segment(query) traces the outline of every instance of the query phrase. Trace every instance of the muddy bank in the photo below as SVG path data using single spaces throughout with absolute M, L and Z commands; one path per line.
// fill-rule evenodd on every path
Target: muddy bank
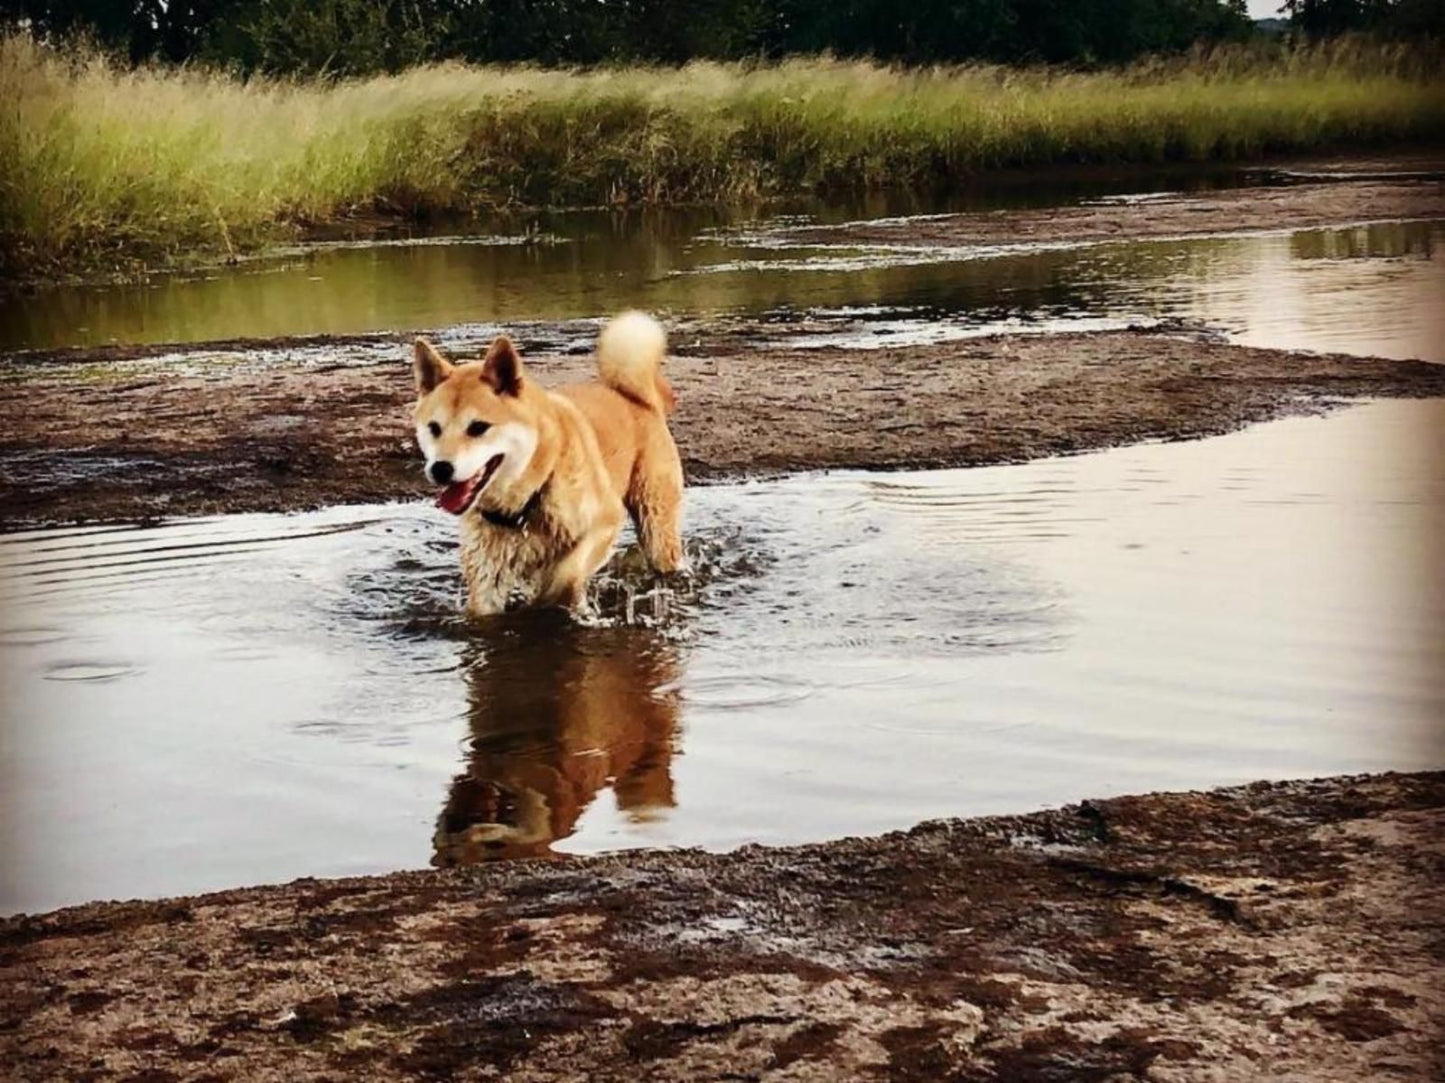
M 922 247 L 947 246 L 1049 244 L 1180 237 L 1266 230 L 1293 230 L 1332 227 L 1364 222 L 1445 217 L 1445 185 L 1437 175 L 1426 174 L 1422 179 L 1389 179 L 1364 173 L 1368 179 L 1293 184 L 1114 198 L 1065 207 L 887 219 L 838 225 L 784 228 L 760 234 L 766 243 L 794 245 L 898 245 Z
M 1445 907 L 1438 890 L 1445 867 L 1445 773 L 1254 785 L 1216 792 L 1119 798 L 1029 816 L 929 823 L 906 833 L 789 849 L 748 848 L 728 855 L 658 852 L 258 888 L 156 903 L 96 904 L 0 924 L 0 1051 L 15 1080 L 391 1078 L 624 1079 L 1298 1079 L 1440 1079 L 1445 1063 L 1438 1027 L 1445 1008 Z
M 681 400 L 674 427 L 690 482 L 827 467 L 917 468 L 1010 462 L 1140 441 L 1198 437 L 1360 396 L 1445 395 L 1445 366 L 1233 347 L 1193 334 L 1153 332 L 1005 336 L 871 351 L 759 347 L 741 330 L 735 336 L 681 337 L 668 371 Z M 0 516 L 8 526 L 243 511 L 276 511 L 427 495 L 407 417 L 412 394 L 405 344 L 396 342 L 394 361 L 335 366 L 208 364 L 177 373 L 167 366 L 89 373 L 81 351 L 66 365 L 36 363 L 16 369 L 0 386 Z M 552 385 L 591 376 L 586 357 L 530 354 L 534 375 Z

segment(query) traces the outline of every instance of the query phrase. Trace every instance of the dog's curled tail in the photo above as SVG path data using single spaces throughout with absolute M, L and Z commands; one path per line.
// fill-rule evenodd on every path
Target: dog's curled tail
M 639 311 L 628 311 L 611 320 L 602 331 L 598 343 L 599 376 L 603 383 L 629 398 L 662 414 L 670 414 L 675 407 L 676 399 L 660 370 L 666 349 L 666 336 L 662 327 L 655 319 Z

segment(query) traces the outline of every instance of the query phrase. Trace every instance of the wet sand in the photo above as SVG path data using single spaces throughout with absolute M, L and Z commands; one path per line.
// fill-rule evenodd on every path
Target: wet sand
M 1185 439 L 1221 433 L 1255 421 L 1315 410 L 1362 396 L 1445 395 L 1445 365 L 1233 347 L 1190 332 L 1140 332 L 1000 336 L 942 344 L 866 350 L 760 347 L 745 327 L 728 333 L 682 336 L 667 369 L 681 403 L 673 425 L 690 483 L 836 466 L 899 469 L 1013 462 L 1155 439 Z M 44 523 L 147 519 L 160 516 L 308 509 L 336 504 L 427 496 L 407 412 L 413 397 L 406 344 L 398 339 L 393 363 L 305 367 L 209 363 L 177 375 L 168 362 L 149 370 L 96 369 L 123 357 L 146 357 L 145 350 L 78 351 L 16 367 L 0 386 L 0 516 L 8 529 Z M 591 376 L 591 362 L 583 356 L 528 355 L 535 376 L 551 386 Z
M 1445 186 L 1438 174 L 1427 179 L 1400 180 L 1362 174 L 1365 179 L 1127 197 L 1043 210 L 1015 210 L 864 221 L 839 225 L 783 228 L 759 234 L 767 242 L 794 245 L 881 245 L 914 247 L 1020 245 L 1170 238 L 1268 230 L 1302 230 L 1371 222 L 1445 217 Z
M 1445 867 L 1445 773 L 1344 778 L 1108 800 L 1028 816 L 928 823 L 905 833 L 788 849 L 747 848 L 734 853 L 658 852 L 256 888 L 161 902 L 98 904 L 0 923 L 0 1055 L 14 1080 L 91 1079 L 795 1079 L 1412 1079 L 1440 1078 L 1445 1069 L 1439 1022 L 1445 1015 L 1445 907 L 1438 890 Z

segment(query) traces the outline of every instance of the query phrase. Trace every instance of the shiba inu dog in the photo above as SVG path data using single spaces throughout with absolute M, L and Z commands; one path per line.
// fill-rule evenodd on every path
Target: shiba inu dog
M 608 323 L 598 340 L 598 381 L 551 391 L 532 379 L 510 338 L 497 337 L 482 361 L 453 365 L 423 338 L 415 342 L 413 369 L 418 396 L 413 415 L 428 478 L 442 487 L 436 503 L 459 519 L 461 558 L 472 615 L 487 615 L 527 606 L 577 608 L 585 604 L 587 580 L 606 559 L 629 513 L 650 564 L 662 574 L 684 570 L 680 533 L 683 482 L 681 464 L 666 421 L 676 401 L 660 370 L 667 344 L 660 324 L 641 312 L 628 312 Z

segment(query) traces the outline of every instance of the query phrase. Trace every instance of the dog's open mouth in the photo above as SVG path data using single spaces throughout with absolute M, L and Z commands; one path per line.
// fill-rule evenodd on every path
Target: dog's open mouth
M 455 482 L 445 486 L 438 496 L 436 502 L 438 506 L 454 515 L 461 515 L 468 509 L 483 490 L 503 461 L 505 454 L 499 453 L 491 458 L 480 473 L 465 481 Z

